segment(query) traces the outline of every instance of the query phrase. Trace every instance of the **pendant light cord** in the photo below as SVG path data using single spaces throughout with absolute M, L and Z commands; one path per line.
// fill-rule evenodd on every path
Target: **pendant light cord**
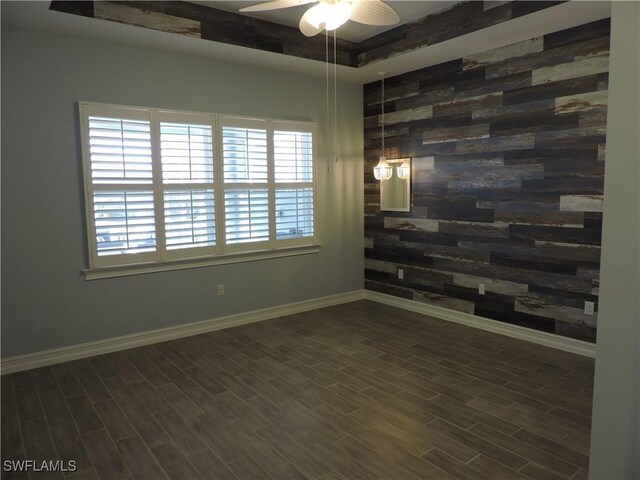
M 384 73 L 381 72 L 380 74 L 382 78 L 382 99 L 381 112 L 382 134 L 382 153 L 381 151 L 383 158 L 385 155 L 385 130 L 384 132 L 385 124 L 384 119 L 385 115 L 384 100 L 385 87 L 384 80 Z
M 334 96 L 333 103 L 334 110 L 333 114 L 334 128 L 332 133 L 330 123 L 332 119 L 330 101 L 331 92 L 330 85 L 330 65 L 329 42 L 330 35 L 328 30 L 325 29 L 325 60 L 326 82 L 326 90 L 327 128 L 327 154 L 329 158 L 333 154 L 335 163 L 338 161 L 338 125 L 337 102 L 337 42 L 335 30 L 333 37 L 333 74 L 334 78 L 333 91 Z M 333 132 L 333 143 L 330 139 Z
M 330 95 L 329 72 L 329 33 L 325 28 L 325 62 L 326 84 L 326 115 L 327 127 L 326 132 L 327 144 L 327 157 L 330 157 L 331 134 L 329 126 L 330 124 Z
M 339 161 L 338 160 L 338 115 L 337 104 L 338 106 L 337 97 L 337 36 L 337 29 L 335 29 L 333 37 L 334 47 L 334 87 L 334 123 L 335 123 L 334 127 L 335 157 L 335 162 Z

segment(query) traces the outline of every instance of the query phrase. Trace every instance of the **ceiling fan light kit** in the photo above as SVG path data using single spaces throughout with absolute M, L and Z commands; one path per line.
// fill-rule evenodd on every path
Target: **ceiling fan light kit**
M 351 14 L 352 8 L 351 3 L 347 1 L 339 1 L 331 3 L 327 1 L 321 1 L 319 4 L 311 8 L 303 18 L 315 27 L 320 29 L 324 24 L 324 28 L 329 31 L 334 30 L 348 21 Z
M 306 37 L 312 37 L 323 31 L 334 31 L 334 82 L 337 82 L 336 58 L 336 37 L 335 30 L 349 20 L 366 25 L 380 26 L 393 25 L 399 23 L 400 19 L 395 10 L 381 0 L 274 0 L 239 9 L 240 12 L 259 12 L 299 6 L 314 3 L 318 3 L 306 10 L 299 23 L 300 30 Z M 377 180 L 389 180 L 393 174 L 393 167 L 387 163 L 384 153 L 384 72 L 380 72 L 383 82 L 382 127 L 382 155 L 378 164 L 374 169 L 374 175 Z M 403 178 L 409 175 L 408 167 L 404 167 L 396 161 L 398 173 Z M 334 96 L 337 130 L 337 87 L 334 88 Z M 327 97 L 329 100 L 329 71 L 327 67 Z M 327 35 L 327 64 L 329 63 L 328 34 Z
M 314 36 L 324 30 L 331 31 L 336 29 L 350 20 L 367 25 L 385 26 L 399 23 L 399 16 L 392 8 L 381 0 L 274 0 L 269 2 L 263 3 L 240 9 L 240 12 L 252 12 L 265 11 L 298 6 L 314 3 L 318 4 L 308 9 L 302 17 L 299 26 L 301 32 L 306 36 Z

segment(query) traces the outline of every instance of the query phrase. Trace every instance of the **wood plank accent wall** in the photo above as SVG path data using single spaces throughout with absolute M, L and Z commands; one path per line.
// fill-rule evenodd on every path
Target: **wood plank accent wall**
M 51 1 L 50 10 L 121 23 L 218 42 L 320 61 L 326 61 L 325 36 L 321 34 L 310 38 L 304 36 L 297 27 L 291 27 L 184 1 L 57 1 Z M 451 8 L 429 15 L 422 19 L 399 26 L 360 42 L 354 42 L 338 39 L 336 46 L 337 63 L 344 66 L 359 67 L 426 46 L 442 42 L 563 3 L 565 1 L 483 1 L 467 1 L 455 5 Z M 329 58 L 334 58 L 331 41 Z
M 367 39 L 358 44 L 358 66 L 362 66 L 423 47 L 433 45 L 492 26 L 563 3 L 565 1 L 515 1 L 511 2 L 475 1 L 460 2 L 449 9 L 426 16 L 422 19 L 402 25 Z
M 412 157 L 412 210 L 408 213 L 379 211 L 379 185 L 372 172 L 380 154 L 380 82 L 364 85 L 365 147 L 365 282 L 368 289 L 578 339 L 594 342 L 596 333 L 606 131 L 609 41 L 609 18 L 387 79 L 385 83 L 385 156 Z M 596 302 L 596 316 L 584 315 L 584 301 Z M 486 285 L 486 295 L 477 294 L 480 282 Z M 404 279 L 398 279 L 398 269 L 403 269 Z
M 223 43 L 325 62 L 326 56 L 326 42 L 324 34 L 309 38 L 300 33 L 299 29 L 253 18 L 242 14 L 229 12 L 202 5 L 181 1 L 52 1 L 50 5 L 51 10 L 131 25 Z M 357 67 L 357 43 L 338 39 L 336 47 L 337 63 L 344 66 Z M 333 58 L 333 42 L 330 42 L 330 58 Z

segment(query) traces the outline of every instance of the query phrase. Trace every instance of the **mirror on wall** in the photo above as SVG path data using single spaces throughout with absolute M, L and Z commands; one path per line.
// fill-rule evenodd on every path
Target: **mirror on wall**
M 391 167 L 392 172 L 391 177 L 380 181 L 380 210 L 385 211 L 392 211 L 409 212 L 411 209 L 411 194 L 410 190 L 411 184 L 411 158 L 399 158 L 397 159 L 386 159 L 387 164 Z

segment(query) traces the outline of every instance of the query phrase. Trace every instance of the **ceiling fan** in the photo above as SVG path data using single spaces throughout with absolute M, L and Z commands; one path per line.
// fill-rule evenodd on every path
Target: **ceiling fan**
M 381 0 L 273 0 L 268 2 L 258 4 L 240 9 L 240 12 L 251 12 L 266 11 L 299 6 L 314 3 L 318 4 L 307 10 L 300 20 L 299 27 L 302 33 L 308 37 L 314 36 L 324 30 L 334 30 L 349 20 L 368 25 L 380 26 L 397 24 L 400 19 L 396 12 L 388 5 Z

